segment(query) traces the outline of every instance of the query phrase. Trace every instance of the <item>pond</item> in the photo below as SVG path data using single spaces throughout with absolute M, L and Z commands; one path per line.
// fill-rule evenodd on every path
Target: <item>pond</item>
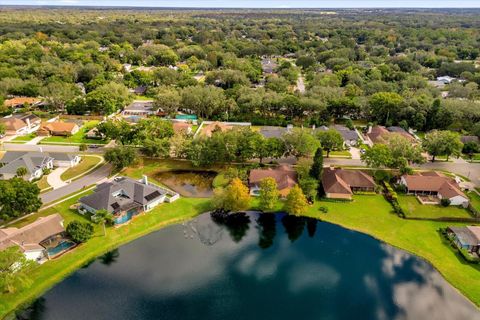
M 479 311 L 444 280 L 434 268 L 423 260 L 362 234 L 316 220 L 283 215 L 249 213 L 213 222 L 210 215 L 206 214 L 182 225 L 175 225 L 141 238 L 103 256 L 73 274 L 50 290 L 21 315 L 20 319 L 82 319 L 180 319 L 184 320 L 265 319 L 433 319 L 480 319 Z
M 154 178 L 164 184 L 164 185 L 177 192 L 181 195 L 187 197 L 192 197 L 205 198 L 213 196 L 213 189 L 212 184 L 217 173 L 212 171 L 199 171 L 177 170 L 172 171 L 168 171 L 156 173 Z

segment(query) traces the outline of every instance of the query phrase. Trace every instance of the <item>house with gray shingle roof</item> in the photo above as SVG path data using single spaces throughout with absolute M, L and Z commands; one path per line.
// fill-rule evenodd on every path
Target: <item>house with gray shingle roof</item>
M 168 191 L 153 184 L 149 184 L 146 177 L 139 181 L 125 177 L 116 177 L 113 181 L 103 183 L 97 186 L 93 194 L 83 197 L 79 201 L 79 212 L 83 214 L 88 212 L 94 215 L 98 210 L 105 210 L 114 215 L 114 223 L 117 225 L 125 223 L 129 221 L 135 216 L 143 212 L 149 211 L 159 204 L 164 202 Z
M 32 181 L 40 178 L 43 174 L 43 170 L 48 169 L 52 169 L 54 160 L 48 153 L 34 152 L 23 152 L 9 151 L 0 159 L 0 163 L 2 166 L 0 169 L 0 179 L 10 179 L 16 176 L 17 170 L 22 167 L 26 169 L 27 173 L 23 178 L 28 181 Z

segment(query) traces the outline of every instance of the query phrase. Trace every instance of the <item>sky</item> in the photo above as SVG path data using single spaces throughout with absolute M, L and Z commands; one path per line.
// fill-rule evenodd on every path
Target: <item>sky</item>
M 453 8 L 472 7 L 480 8 L 480 0 L 298 0 L 294 1 L 290 0 L 173 0 L 133 0 L 32 0 L 0 0 L 0 5 L 51 5 L 74 6 L 133 6 L 156 7 L 192 7 L 239 8 L 288 8 L 292 7 L 299 8 L 340 8 L 344 7 L 348 8 L 375 7 L 401 7 L 442 8 L 449 7 Z

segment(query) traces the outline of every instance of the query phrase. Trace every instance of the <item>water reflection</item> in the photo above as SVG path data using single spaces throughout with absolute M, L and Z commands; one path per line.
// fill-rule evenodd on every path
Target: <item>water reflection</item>
M 77 272 L 44 295 L 42 304 L 32 306 L 36 316 L 28 319 L 180 319 L 184 320 L 263 319 L 291 320 L 296 318 L 309 319 L 479 319 L 478 310 L 447 284 L 433 268 L 422 260 L 363 235 L 332 225 L 314 220 L 283 215 L 249 213 L 227 218 L 212 219 L 210 215 L 203 215 L 187 223 L 162 230 L 120 248 L 114 259 L 116 263 L 104 264 L 102 259 Z
M 99 257 L 99 259 L 103 264 L 108 266 L 114 263 L 118 260 L 120 254 L 118 249 L 113 249 L 115 250 L 112 250 Z

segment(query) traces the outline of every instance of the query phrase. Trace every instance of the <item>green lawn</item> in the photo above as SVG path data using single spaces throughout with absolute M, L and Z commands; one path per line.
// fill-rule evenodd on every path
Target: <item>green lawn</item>
M 351 157 L 351 155 L 349 151 L 347 150 L 344 150 L 340 151 L 331 151 L 329 155 L 331 157 Z M 327 153 L 324 150 L 323 154 L 325 157 Z
M 472 218 L 469 212 L 465 209 L 461 207 L 456 206 L 452 206 L 444 207 L 440 205 L 423 205 L 419 202 L 415 196 L 411 195 L 399 195 L 398 200 L 405 213 L 407 217 L 430 218 L 452 217 L 457 218 Z
M 26 135 L 22 136 L 18 136 L 11 140 L 11 142 L 26 142 L 30 141 L 37 136 L 35 133 L 33 133 Z
M 41 191 L 42 190 L 52 187 L 48 184 L 47 179 L 47 175 L 43 175 L 41 179 L 35 182 Z
M 90 170 L 100 163 L 103 160 L 97 156 L 93 156 L 83 155 L 80 162 L 77 166 L 70 168 L 63 173 L 60 178 L 64 181 L 69 180 L 78 176 Z
M 153 210 L 136 218 L 130 224 L 117 228 L 107 228 L 107 237 L 104 237 L 100 226 L 95 226 L 95 236 L 86 243 L 81 245 L 70 252 L 55 260 L 46 262 L 45 264 L 36 266 L 30 274 L 33 284 L 27 289 L 19 291 L 13 294 L 6 294 L 0 295 L 0 318 L 3 318 L 23 304 L 27 304 L 77 269 L 99 256 L 123 244 L 173 223 L 177 223 L 183 220 L 189 219 L 196 215 L 209 209 L 209 199 L 190 199 L 182 198 L 173 203 L 160 205 Z M 87 221 L 84 217 L 69 209 L 70 205 L 74 204 L 78 199 L 74 198 L 26 219 L 16 225 L 17 227 L 33 221 L 39 217 L 58 212 L 65 218 L 65 225 L 70 221 L 77 219 Z
M 472 206 L 479 211 L 480 211 L 480 196 L 475 192 L 472 191 L 467 194 L 470 199 Z
M 100 122 L 96 120 L 92 120 L 87 122 L 82 126 L 78 132 L 71 136 L 54 136 L 48 137 L 42 140 L 40 144 L 70 143 L 75 144 L 106 144 L 107 142 L 106 140 L 94 139 L 88 139 L 84 136 L 88 131 L 96 126 Z
M 347 203 L 317 202 L 308 211 L 307 215 L 351 229 L 365 233 L 390 244 L 415 254 L 428 260 L 449 282 L 477 305 L 480 306 L 480 265 L 469 264 L 456 252 L 455 252 L 436 230 L 451 225 L 463 225 L 461 224 L 411 220 L 402 219 L 393 213 L 390 205 L 380 196 L 366 196 L 356 195 L 353 202 Z M 329 212 L 325 214 L 319 211 L 320 206 L 328 207 Z

